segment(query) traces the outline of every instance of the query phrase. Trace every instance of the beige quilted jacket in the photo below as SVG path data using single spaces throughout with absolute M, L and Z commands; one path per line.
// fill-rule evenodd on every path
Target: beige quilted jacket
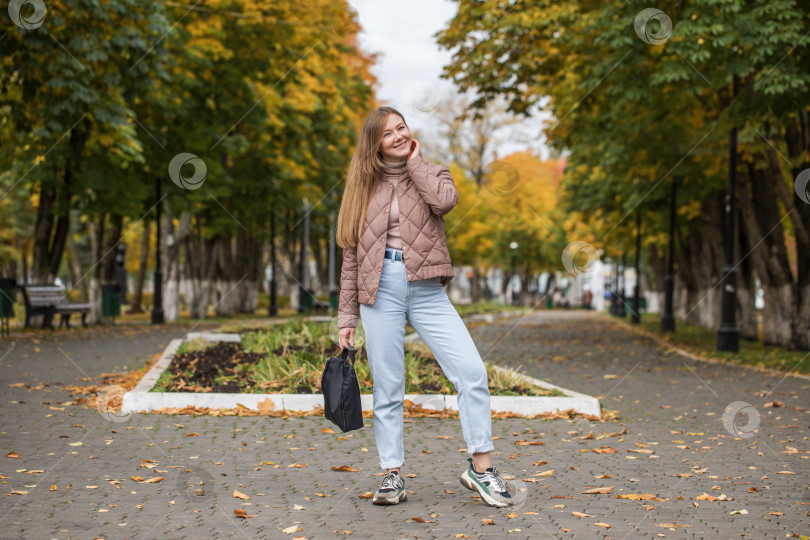
M 458 202 L 458 194 L 450 173 L 445 167 L 425 161 L 418 155 L 407 161 L 405 170 L 398 180 L 397 191 L 400 226 L 407 281 L 413 281 L 441 277 L 442 286 L 448 284 L 454 276 L 446 241 L 443 215 L 448 213 Z M 381 173 L 376 188 L 370 200 L 365 219 L 357 246 L 343 250 L 338 313 L 338 328 L 356 327 L 360 303 L 373 305 L 379 285 L 388 231 L 388 215 L 392 199 L 392 184 L 384 180 Z

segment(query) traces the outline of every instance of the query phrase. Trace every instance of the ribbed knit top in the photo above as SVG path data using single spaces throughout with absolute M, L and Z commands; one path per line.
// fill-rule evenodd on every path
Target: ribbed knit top
M 383 158 L 383 180 L 392 184 L 392 200 L 388 220 L 388 230 L 386 243 L 386 247 L 394 249 L 402 249 L 402 243 L 400 231 L 398 201 L 397 189 L 399 178 L 405 171 L 406 164 L 407 160 L 397 161 L 390 161 Z

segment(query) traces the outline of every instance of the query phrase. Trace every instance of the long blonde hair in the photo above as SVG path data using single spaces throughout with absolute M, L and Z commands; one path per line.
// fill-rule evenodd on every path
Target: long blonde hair
M 385 122 L 390 114 L 396 114 L 405 122 L 404 117 L 392 107 L 381 107 L 369 113 L 362 125 L 355 150 L 349 166 L 346 182 L 337 221 L 336 242 L 344 249 L 357 245 L 365 218 L 368 205 L 383 167 L 380 149 Z

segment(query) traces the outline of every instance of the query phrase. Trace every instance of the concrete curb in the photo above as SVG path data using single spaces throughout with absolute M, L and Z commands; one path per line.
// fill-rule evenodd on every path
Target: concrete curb
M 184 341 L 200 338 L 210 341 L 240 342 L 239 334 L 229 333 L 192 332 L 181 339 L 174 339 L 167 346 L 158 362 L 154 365 L 133 390 L 126 393 L 123 397 L 121 413 L 148 412 L 165 407 L 180 408 L 191 406 L 214 408 L 235 408 L 239 405 L 255 410 L 259 409 L 258 403 L 268 398 L 272 400 L 275 410 L 307 411 L 323 405 L 323 394 L 241 393 L 208 393 L 150 392 L 163 372 L 168 368 L 177 349 Z M 525 396 L 491 396 L 491 411 L 496 412 L 510 412 L 527 415 L 557 412 L 572 409 L 581 414 L 601 416 L 601 407 L 597 398 L 568 390 L 499 366 L 493 366 L 496 370 L 514 373 L 529 383 L 547 389 L 555 389 L 565 394 L 565 397 Z M 458 411 L 457 395 L 425 394 L 406 394 L 404 398 L 427 409 Z M 362 410 L 372 410 L 373 394 L 361 394 Z M 468 321 L 480 320 L 490 322 L 498 318 L 498 314 L 482 314 L 468 317 Z M 416 333 L 406 336 L 406 343 L 421 339 Z
M 621 320 L 611 319 L 606 320 L 613 323 L 629 331 L 650 339 L 657 344 L 678 354 L 687 358 L 697 361 L 719 365 L 732 366 L 783 377 L 790 376 L 806 380 L 810 380 L 810 375 L 779 370 L 771 368 L 767 368 L 736 362 L 732 360 L 726 360 L 701 356 L 690 352 L 679 347 L 640 327 L 637 327 Z

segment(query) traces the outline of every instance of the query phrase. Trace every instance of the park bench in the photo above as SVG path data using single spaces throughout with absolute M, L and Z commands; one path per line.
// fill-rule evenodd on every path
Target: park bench
M 69 319 L 71 314 L 80 312 L 83 326 L 87 327 L 86 317 L 90 312 L 92 306 L 88 303 L 68 303 L 65 298 L 65 291 L 63 287 L 55 286 L 19 286 L 24 298 L 26 314 L 25 319 L 25 327 L 29 328 L 31 317 L 42 314 L 43 318 L 42 328 L 48 328 L 53 329 L 53 317 L 57 314 L 61 315 L 60 326 L 70 328 Z

